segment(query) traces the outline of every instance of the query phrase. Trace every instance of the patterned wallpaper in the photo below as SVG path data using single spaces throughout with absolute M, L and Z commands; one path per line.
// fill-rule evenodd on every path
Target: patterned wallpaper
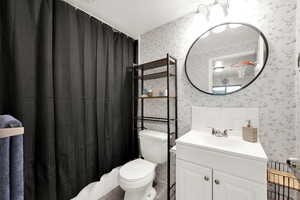
M 177 58 L 179 62 L 179 67 L 178 71 L 179 75 L 178 85 L 179 89 L 179 134 L 182 135 L 190 129 L 191 123 L 191 106 L 226 107 L 258 107 L 260 110 L 260 126 L 259 135 L 262 143 L 267 154 L 270 159 L 280 160 L 284 160 L 288 157 L 296 154 L 296 142 L 295 125 L 297 121 L 296 112 L 296 97 L 295 93 L 296 85 L 295 58 L 296 32 L 295 28 L 296 18 L 296 0 L 231 0 L 231 6 L 228 18 L 218 22 L 205 22 L 198 18 L 195 14 L 191 14 L 153 30 L 141 36 L 141 62 L 145 62 L 160 58 L 169 53 Z M 260 77 L 251 85 L 242 91 L 228 96 L 211 96 L 201 93 L 190 85 L 184 73 L 184 62 L 187 51 L 194 40 L 203 32 L 212 26 L 226 21 L 242 22 L 251 24 L 259 28 L 266 36 L 269 42 L 270 48 L 270 57 L 267 65 Z M 149 114 L 155 115 L 160 114 L 165 104 L 152 101 L 146 109 Z M 155 90 L 158 88 L 163 88 L 164 79 L 157 81 L 149 81 L 145 86 Z M 154 129 L 160 129 L 159 127 L 148 125 Z
M 297 5 L 296 24 L 297 29 L 296 30 L 296 54 L 295 59 L 297 64 L 295 65 L 296 67 L 296 74 L 295 81 L 296 85 L 295 89 L 296 93 L 296 104 L 297 108 L 296 113 L 296 131 L 295 131 L 297 139 L 297 154 L 299 158 L 300 156 L 300 67 L 297 66 L 298 58 L 298 54 L 300 57 L 300 0 L 297 0 Z M 300 197 L 299 198 L 300 200 Z

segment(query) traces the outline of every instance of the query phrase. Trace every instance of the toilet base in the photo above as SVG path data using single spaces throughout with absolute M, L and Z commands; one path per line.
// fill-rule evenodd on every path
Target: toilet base
M 154 200 L 154 197 L 155 199 L 157 192 L 156 194 L 156 190 L 152 187 L 152 183 L 150 184 L 149 185 L 145 190 L 135 191 L 126 191 L 125 194 L 124 200 Z
M 155 198 L 157 193 L 155 189 L 152 187 L 151 188 L 146 196 L 145 200 L 154 200 L 154 198 Z

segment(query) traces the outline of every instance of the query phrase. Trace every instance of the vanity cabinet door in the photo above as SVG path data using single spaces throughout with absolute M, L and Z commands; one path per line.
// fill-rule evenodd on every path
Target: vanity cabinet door
M 212 169 L 193 164 L 189 162 L 183 161 L 177 158 L 176 165 L 176 200 L 212 200 Z
M 215 171 L 213 173 L 214 180 L 213 181 L 213 194 L 214 200 L 267 200 L 267 189 L 265 185 L 250 181 L 237 177 L 232 176 L 221 172 Z

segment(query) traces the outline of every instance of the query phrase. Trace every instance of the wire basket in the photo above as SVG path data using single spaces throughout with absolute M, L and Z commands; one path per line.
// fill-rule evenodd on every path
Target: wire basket
M 283 163 L 275 161 L 269 161 L 268 164 L 267 178 L 268 180 L 268 200 L 295 200 L 295 197 L 298 191 L 300 191 L 300 185 L 298 180 L 295 176 L 293 170 L 285 163 Z

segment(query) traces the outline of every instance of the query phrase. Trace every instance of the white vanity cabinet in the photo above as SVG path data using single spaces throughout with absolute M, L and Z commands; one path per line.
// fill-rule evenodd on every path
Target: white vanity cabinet
M 177 194 L 177 199 L 180 200 L 188 199 L 191 200 L 259 200 L 265 195 L 266 188 L 261 184 L 249 181 L 248 180 L 233 176 L 208 168 L 178 159 L 177 162 L 177 186 L 176 190 Z
M 187 199 L 190 200 L 211 200 L 212 198 L 212 170 L 209 168 L 207 168 L 187 162 L 181 160 L 177 160 L 176 163 L 176 192 L 177 194 L 176 199 L 181 200 Z
M 229 138 L 218 138 L 205 134 L 192 132 L 185 135 L 177 140 L 176 149 L 176 199 L 179 200 L 267 200 L 267 182 L 266 178 L 267 166 L 267 158 L 260 144 L 258 143 L 248 143 L 243 141 L 233 140 Z
M 214 171 L 213 177 L 214 181 L 213 186 L 213 192 L 214 200 L 267 200 L 266 191 L 267 193 L 267 189 L 264 184 L 257 183 L 253 181 L 249 181 L 245 179 L 229 175 L 225 173 Z

